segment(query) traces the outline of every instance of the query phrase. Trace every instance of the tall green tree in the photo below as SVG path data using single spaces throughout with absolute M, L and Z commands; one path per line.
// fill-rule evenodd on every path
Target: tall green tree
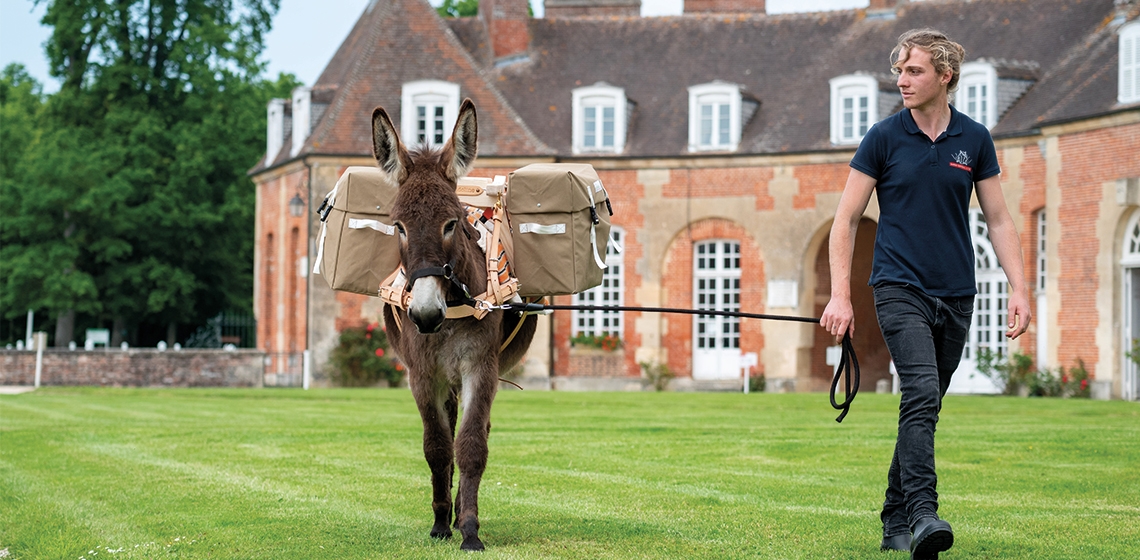
M 143 329 L 163 332 L 161 339 L 178 333 L 177 325 L 197 325 L 222 310 L 251 308 L 254 187 L 245 174 L 264 150 L 265 102 L 297 81 L 286 75 L 271 83 L 261 79 L 263 39 L 280 0 L 49 0 L 43 22 L 53 30 L 45 46 L 53 75 L 61 79 L 61 89 L 42 103 L 35 136 L 5 192 L 5 207 L 11 191 L 16 221 L 4 230 L 3 311 L 9 317 L 33 308 L 47 310 L 65 326 L 76 313 L 95 322 L 111 321 L 114 341 Z M 57 328 L 56 344 L 66 344 L 73 336 Z M 154 341 L 154 331 L 141 338 Z

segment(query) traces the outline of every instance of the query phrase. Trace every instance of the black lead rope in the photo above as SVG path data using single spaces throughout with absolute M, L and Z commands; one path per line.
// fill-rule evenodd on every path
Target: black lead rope
M 819 324 L 819 318 L 711 310 L 698 310 L 675 308 L 624 306 L 564 305 L 533 303 L 508 303 L 501 307 L 510 311 L 535 313 L 551 310 L 655 312 L 696 315 L 705 315 L 800 322 Z M 841 414 L 835 419 L 841 423 L 850 410 L 850 406 L 857 394 L 860 380 L 859 365 L 849 334 L 845 334 L 842 343 L 841 359 L 832 381 L 829 393 L 831 405 L 835 410 L 841 410 Z M 836 401 L 836 394 L 841 376 L 844 381 L 844 400 L 841 404 Z

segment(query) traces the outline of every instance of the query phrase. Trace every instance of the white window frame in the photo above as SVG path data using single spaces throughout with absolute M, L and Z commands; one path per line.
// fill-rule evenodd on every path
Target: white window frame
M 995 126 L 997 122 L 997 72 L 991 63 L 979 61 L 962 64 L 961 72 L 955 95 L 955 109 L 988 128 Z
M 430 129 L 426 131 L 425 143 L 431 147 L 439 147 L 449 139 L 457 119 L 460 100 L 460 89 L 458 85 L 449 82 L 434 80 L 423 80 L 403 84 L 401 96 L 401 137 L 407 146 L 420 145 L 418 127 L 418 107 L 425 107 L 425 112 L 440 106 L 443 110 L 442 121 L 443 138 L 438 143 Z
M 741 134 L 741 112 L 742 100 L 739 85 L 718 81 L 702 84 L 689 87 L 689 142 L 688 148 L 690 152 L 709 151 L 735 151 L 739 145 Z M 705 115 L 703 113 L 705 107 L 710 107 L 709 138 L 706 143 L 704 136 Z M 727 111 L 727 115 L 722 116 L 721 111 Z M 723 116 L 728 116 L 726 124 Z
M 592 85 L 572 90 L 572 153 L 577 154 L 611 153 L 619 154 L 624 151 L 627 117 L 627 99 L 623 88 L 612 86 L 603 82 Z M 585 112 L 588 107 L 596 110 L 613 109 L 613 146 L 602 146 L 604 119 L 595 118 L 594 145 L 586 146 L 586 125 Z
M 1119 34 L 1118 79 L 1118 102 L 1122 104 L 1128 104 L 1140 102 L 1140 22 L 1133 22 L 1121 27 Z
M 831 94 L 831 142 L 836 145 L 859 144 L 866 132 L 859 130 L 861 124 L 865 124 L 868 131 L 879 119 L 878 112 L 878 80 L 872 76 L 860 74 L 853 74 L 833 78 L 829 81 Z M 845 130 L 845 110 L 844 103 L 845 99 L 852 99 L 852 131 Z M 866 97 L 866 123 L 861 123 L 859 117 L 861 107 L 858 100 Z
M 607 244 L 605 263 L 607 267 L 603 272 L 603 284 L 574 295 L 574 304 L 579 305 L 606 306 L 624 306 L 625 270 L 621 249 L 625 242 L 623 229 L 613 225 L 610 234 L 610 240 Z M 601 336 L 612 335 L 623 336 L 624 320 L 622 311 L 582 311 L 574 310 L 572 314 L 572 336 L 586 335 Z

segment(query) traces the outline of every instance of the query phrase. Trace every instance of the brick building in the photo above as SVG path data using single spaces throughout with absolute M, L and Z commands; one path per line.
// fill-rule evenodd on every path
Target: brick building
M 1010 343 L 1003 338 L 1006 279 L 996 263 L 980 211 L 972 214 L 979 293 L 974 327 L 953 392 L 992 392 L 988 379 L 973 374 L 979 348 L 1029 354 L 1043 368 L 1086 364 L 1100 397 L 1137 399 L 1137 371 L 1125 355 L 1140 332 L 1140 7 L 1136 0 L 926 0 L 873 0 L 867 9 L 784 15 L 766 15 L 763 0 L 687 0 L 683 16 L 638 18 L 636 0 L 547 0 L 545 19 L 527 18 L 525 0 L 483 0 L 479 17 L 441 20 L 425 0 L 375 0 L 366 9 L 317 82 L 269 105 L 267 157 L 251 171 L 258 190 L 255 298 L 262 349 L 282 354 L 281 369 L 297 351 L 312 350 L 317 380 L 339 329 L 379 318 L 378 299 L 332 291 L 309 271 L 319 225 L 312 213 L 347 165 L 372 165 L 369 120 L 374 106 L 386 107 L 408 141 L 444 142 L 464 96 L 473 99 L 479 111 L 480 152 L 473 175 L 494 176 L 533 162 L 589 162 L 598 170 L 613 201 L 620 252 L 612 251 L 608 284 L 580 297 L 639 306 L 692 307 L 710 299 L 751 312 L 819 316 L 828 298 L 827 236 L 851 158 L 868 126 L 902 108 L 886 56 L 903 30 L 927 26 L 943 30 L 966 47 L 967 59 L 954 101 L 956 108 L 989 127 L 997 145 L 1007 201 L 1022 236 L 1027 277 L 1033 281 L 1035 321 L 1026 336 Z M 772 390 L 823 390 L 830 378 L 829 336 L 808 324 L 637 313 L 557 313 L 543 321 L 526 366 L 532 374 L 547 375 L 556 389 L 640 387 L 640 362 L 663 362 L 678 374 L 677 388 L 727 388 L 739 380 L 741 357 L 754 352 Z M 889 378 L 889 358 L 875 324 L 868 278 L 878 211 L 873 199 L 856 239 L 854 298 L 858 325 L 857 347 L 866 384 Z M 569 344 L 575 334 L 619 333 L 624 347 L 609 353 Z

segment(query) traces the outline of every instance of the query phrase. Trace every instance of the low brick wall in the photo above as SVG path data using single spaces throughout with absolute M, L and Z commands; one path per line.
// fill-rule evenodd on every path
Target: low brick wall
M 604 351 L 600 349 L 572 347 L 569 355 L 570 361 L 569 376 L 619 377 L 626 378 L 624 355 L 622 351 Z
M 156 349 L 98 349 L 90 351 L 57 349 L 44 350 L 40 385 L 162 387 L 263 387 L 265 353 L 257 350 L 221 350 L 189 349 L 160 351 Z M 36 351 L 0 350 L 0 385 L 34 385 Z

